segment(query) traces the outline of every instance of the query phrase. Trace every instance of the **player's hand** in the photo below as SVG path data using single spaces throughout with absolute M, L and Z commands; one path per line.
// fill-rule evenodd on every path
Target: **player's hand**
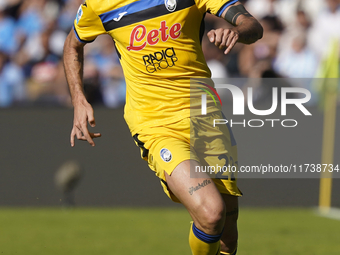
M 228 54 L 237 42 L 239 38 L 239 34 L 235 31 L 231 29 L 226 29 L 220 28 L 218 29 L 209 31 L 207 34 L 208 37 L 210 42 L 215 44 L 220 49 L 226 49 L 223 54 Z
M 89 103 L 85 102 L 78 102 L 80 103 L 75 103 L 74 108 L 74 118 L 73 127 L 71 133 L 71 134 L 70 140 L 72 148 L 74 146 L 74 142 L 75 136 L 76 136 L 78 140 L 88 141 L 89 145 L 95 146 L 95 143 L 93 142 L 93 138 L 101 137 L 101 133 L 93 133 L 89 132 L 87 127 L 87 123 L 88 121 L 91 127 L 95 127 L 95 122 L 93 109 Z

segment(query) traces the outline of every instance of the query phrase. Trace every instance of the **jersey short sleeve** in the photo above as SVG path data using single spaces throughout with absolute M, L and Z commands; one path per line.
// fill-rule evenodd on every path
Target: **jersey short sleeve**
M 86 2 L 79 7 L 76 18 L 74 22 L 74 31 L 76 35 L 76 36 L 80 42 L 85 43 L 93 42 L 96 38 L 98 36 L 107 32 L 104 28 L 100 18 L 99 17 L 93 10 L 91 7 L 90 2 L 91 1 L 87 0 Z
M 198 7 L 198 9 L 202 10 L 204 12 L 208 12 L 217 16 L 221 16 L 221 15 L 226 8 L 231 5 L 237 2 L 239 0 L 195 0 Z

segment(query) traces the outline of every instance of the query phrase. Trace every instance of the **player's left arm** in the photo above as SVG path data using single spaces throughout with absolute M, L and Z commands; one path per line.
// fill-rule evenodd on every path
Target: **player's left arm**
M 263 34 L 263 29 L 259 22 L 247 11 L 241 3 L 236 2 L 225 9 L 221 15 L 221 17 L 234 26 L 233 28 L 229 29 L 225 29 L 221 28 L 214 30 L 209 31 L 207 35 L 210 41 L 211 42 L 221 49 L 226 48 L 224 53 L 228 54 L 237 42 L 248 44 L 253 43 L 262 38 Z

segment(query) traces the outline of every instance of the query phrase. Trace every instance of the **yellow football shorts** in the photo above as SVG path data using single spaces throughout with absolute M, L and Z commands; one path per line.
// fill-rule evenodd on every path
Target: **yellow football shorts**
M 171 191 L 167 187 L 164 171 L 170 175 L 177 165 L 186 160 L 194 160 L 198 162 L 200 167 L 194 171 L 216 171 L 209 176 L 211 176 L 220 193 L 241 196 L 242 194 L 237 186 L 237 175 L 235 169 L 238 169 L 237 150 L 235 139 L 229 126 L 225 124 L 213 126 L 214 119 L 225 119 L 220 112 L 214 112 L 206 115 L 190 117 L 168 125 L 145 128 L 137 134 L 134 135 L 135 142 L 141 148 L 141 157 L 148 162 L 149 166 L 160 179 L 165 193 L 175 202 L 180 202 Z M 230 170 L 232 166 L 233 172 Z

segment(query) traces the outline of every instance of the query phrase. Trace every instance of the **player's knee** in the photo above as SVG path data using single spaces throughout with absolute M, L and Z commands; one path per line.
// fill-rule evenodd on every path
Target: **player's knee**
M 218 234 L 222 232 L 224 224 L 225 218 L 225 208 L 224 203 L 223 203 L 212 206 L 205 206 L 199 215 L 198 219 L 198 223 L 201 230 L 208 234 Z

